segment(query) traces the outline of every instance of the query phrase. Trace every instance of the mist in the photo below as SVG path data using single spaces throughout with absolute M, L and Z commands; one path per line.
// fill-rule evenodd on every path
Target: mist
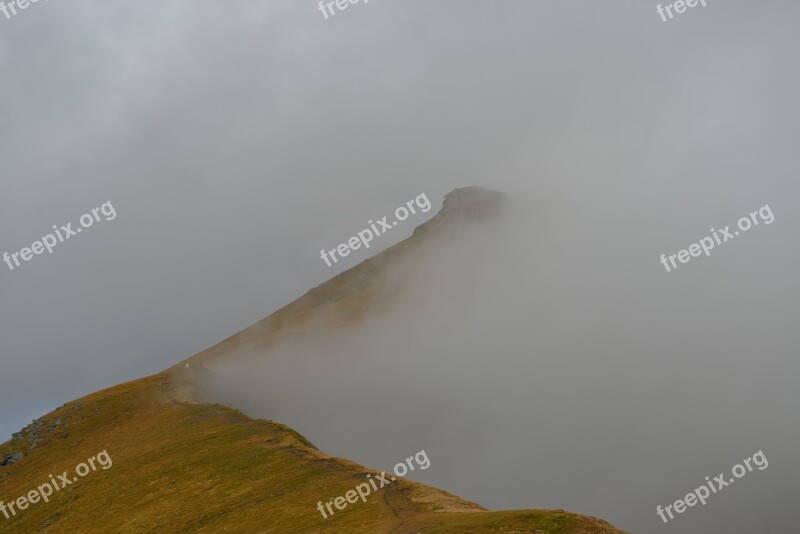
M 459 240 L 437 245 L 420 265 L 396 265 L 397 277 L 412 276 L 402 299 L 383 303 L 363 326 L 277 348 L 240 367 L 215 369 L 220 389 L 241 389 L 237 404 L 253 415 L 289 424 L 322 449 L 381 469 L 425 448 L 432 466 L 411 476 L 492 508 L 561 508 L 602 517 L 632 532 L 796 531 L 797 409 L 797 204 L 798 84 L 796 23 L 800 5 L 787 2 L 710 2 L 664 24 L 651 3 L 566 1 L 370 1 L 325 20 L 314 2 L 221 2 L 178 0 L 171 2 L 39 2 L 10 20 L 0 19 L 0 251 L 17 251 L 96 206 L 111 201 L 118 216 L 19 269 L 0 272 L 0 440 L 65 402 L 123 381 L 161 371 L 254 323 L 367 256 L 355 253 L 329 269 L 318 254 L 424 191 L 437 210 L 445 193 L 472 184 L 505 192 L 511 200 L 504 221 L 465 229 Z M 672 502 L 761 449 L 770 463 L 663 526 L 654 507 Z M 659 262 L 661 253 L 673 254 L 768 203 L 776 218 L 668 273 Z M 413 217 L 371 247 L 374 254 L 406 237 L 419 221 Z
M 352 459 L 376 469 L 387 469 L 422 447 L 430 454 L 431 469 L 407 475 L 494 509 L 562 508 L 599 516 L 635 533 L 661 528 L 674 532 L 787 532 L 795 525 L 798 491 L 792 481 L 800 472 L 792 452 L 800 445 L 795 381 L 800 365 L 792 354 L 799 337 L 788 318 L 797 316 L 797 293 L 790 283 L 797 255 L 785 246 L 798 227 L 792 214 L 775 210 L 775 223 L 759 226 L 669 273 L 659 264 L 657 251 L 670 241 L 652 237 L 659 222 L 636 210 L 637 200 L 612 204 L 613 190 L 595 203 L 581 206 L 580 216 L 551 197 L 513 196 L 503 221 L 466 226 L 461 237 L 436 243 L 422 262 L 398 261 L 390 285 L 406 279 L 400 297 L 376 304 L 363 324 L 333 333 L 308 334 L 238 361 L 212 366 L 215 393 L 251 415 L 288 424 L 327 452 Z M 770 467 L 756 471 L 662 526 L 655 506 L 671 504 L 704 483 L 706 476 L 715 476 L 762 449 Z M 699 236 L 720 222 L 699 211 L 692 221 Z M 609 211 L 629 216 L 609 218 Z

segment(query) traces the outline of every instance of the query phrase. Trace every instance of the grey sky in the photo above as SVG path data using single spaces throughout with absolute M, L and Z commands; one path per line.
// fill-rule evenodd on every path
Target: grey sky
M 602 516 L 626 529 L 656 529 L 655 506 L 679 498 L 704 478 L 763 448 L 771 466 L 720 496 L 741 504 L 763 492 L 759 512 L 777 521 L 759 531 L 783 533 L 789 518 L 779 504 L 798 496 L 782 473 L 796 475 L 798 397 L 790 381 L 797 376 L 797 186 L 795 153 L 798 139 L 797 3 L 714 1 L 663 24 L 651 3 L 583 2 L 371 0 L 325 20 L 311 1 L 222 3 L 209 1 L 143 2 L 50 1 L 36 3 L 10 20 L 0 19 L 0 251 L 14 252 L 108 200 L 119 214 L 11 272 L 0 262 L 0 440 L 56 406 L 83 394 L 161 370 L 249 325 L 338 272 L 321 261 L 318 254 L 423 191 L 439 208 L 443 193 L 475 183 L 527 199 L 531 211 L 491 255 L 479 247 L 471 256 L 497 284 L 498 306 L 540 321 L 546 347 L 575 368 L 549 368 L 552 380 L 583 373 L 586 403 L 607 409 L 600 414 L 558 397 L 548 431 L 564 433 L 541 445 L 557 461 L 573 465 L 561 488 L 553 481 L 528 495 L 518 490 L 535 472 L 506 485 L 512 464 L 490 464 L 478 449 L 451 458 L 484 467 L 474 473 L 460 465 L 436 469 L 449 449 L 432 452 L 427 481 L 492 507 L 561 507 Z M 673 253 L 768 202 L 777 219 L 668 274 L 658 262 L 660 253 Z M 633 431 L 608 413 L 631 411 L 645 420 L 660 416 L 662 433 L 629 438 L 631 449 L 579 488 L 598 450 L 584 434 L 596 424 L 629 437 Z M 668 526 L 678 532 L 711 532 L 720 519 L 710 506 L 684 515 Z M 384 461 L 375 449 L 331 441 L 334 451 L 364 462 Z M 656 490 L 662 500 L 631 504 L 614 483 Z M 508 351 L 536 341 L 515 333 L 516 321 L 494 331 Z M 410 234 L 415 218 L 377 242 L 376 252 Z M 529 407 L 504 396 L 494 407 L 507 407 L 511 421 Z M 508 376 L 495 369 L 486 375 L 485 388 L 501 388 Z M 624 390 L 618 395 L 592 387 L 598 376 Z M 541 291 L 559 314 L 550 315 L 531 297 Z M 683 401 L 662 385 L 669 378 L 688 391 Z M 655 471 L 615 477 L 626 463 Z M 510 463 L 534 448 L 523 441 L 508 456 Z M 709 391 L 727 391 L 724 402 L 698 392 L 713 379 Z M 470 476 L 494 481 L 482 494 Z M 460 353 L 441 341 L 442 359 Z M 429 446 L 414 439 L 402 453 Z M 424 424 L 407 433 L 423 441 Z M 301 427 L 318 446 L 326 439 Z M 356 253 L 339 270 L 365 259 Z M 705 453 L 686 461 L 698 445 Z M 525 267 L 540 257 L 539 271 Z M 541 474 L 556 476 L 561 464 Z

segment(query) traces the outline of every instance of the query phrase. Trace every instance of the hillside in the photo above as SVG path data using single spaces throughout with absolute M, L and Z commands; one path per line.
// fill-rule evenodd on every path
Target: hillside
M 65 405 L 31 424 L 0 447 L 0 453 L 18 454 L 0 470 L 0 496 L 7 504 L 67 470 L 72 478 L 76 465 L 106 450 L 114 465 L 89 472 L 45 501 L 31 504 L 8 519 L 0 514 L 0 533 L 143 533 L 147 532 L 268 533 L 314 532 L 369 533 L 439 533 L 594 534 L 622 532 L 601 520 L 562 511 L 524 510 L 493 512 L 443 491 L 402 479 L 330 518 L 322 519 L 315 503 L 344 493 L 377 472 L 345 459 L 328 456 L 288 427 L 270 421 L 254 420 L 236 410 L 223 406 L 204 387 L 203 377 L 215 363 L 239 357 L 268 357 L 270 346 L 284 337 L 301 335 L 314 329 L 344 329 L 359 322 L 367 310 L 386 305 L 403 286 L 403 280 L 385 277 L 387 266 L 411 260 L 451 232 L 493 216 L 501 209 L 500 195 L 475 188 L 464 188 L 448 195 L 441 211 L 406 240 L 322 284 L 275 313 L 213 347 L 158 374 L 109 388 Z

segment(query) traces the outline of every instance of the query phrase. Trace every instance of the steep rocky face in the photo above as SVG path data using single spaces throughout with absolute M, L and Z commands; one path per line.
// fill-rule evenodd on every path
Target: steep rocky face
M 430 220 L 414 229 L 414 236 L 435 229 L 440 230 L 454 228 L 466 222 L 479 222 L 497 216 L 502 210 L 505 198 L 502 193 L 476 186 L 471 186 L 456 189 L 445 195 L 441 210 Z

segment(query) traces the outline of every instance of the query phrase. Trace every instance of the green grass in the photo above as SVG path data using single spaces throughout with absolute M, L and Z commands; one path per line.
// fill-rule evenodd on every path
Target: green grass
M 447 493 L 408 481 L 399 481 L 368 497 L 367 503 L 355 503 L 326 520 L 316 511 L 316 501 L 341 495 L 363 481 L 371 470 L 348 461 L 323 454 L 290 428 L 271 422 L 251 419 L 225 406 L 174 402 L 167 393 L 167 372 L 105 390 L 71 403 L 42 418 L 47 426 L 60 417 L 67 425 L 51 433 L 33 450 L 25 442 L 5 443 L 0 450 L 24 450 L 24 460 L 0 469 L 0 500 L 11 501 L 48 480 L 48 474 L 73 473 L 77 464 L 106 449 L 114 464 L 107 470 L 99 469 L 51 496 L 49 503 L 39 501 L 9 520 L 0 515 L 0 533 L 168 533 L 187 532 L 210 533 L 416 532 L 435 533 L 496 532 L 542 532 L 554 534 L 619 532 L 601 521 L 557 511 L 489 512 Z M 69 431 L 65 440 L 57 437 Z
M 160 374 L 112 387 L 71 403 L 43 417 L 46 428 L 59 418 L 65 423 L 32 449 L 30 443 L 17 441 L 0 446 L 0 452 L 24 450 L 24 460 L 0 469 L 0 498 L 8 503 L 48 480 L 49 473 L 73 472 L 76 465 L 106 449 L 114 464 L 109 470 L 98 469 L 50 497 L 50 503 L 38 502 L 9 520 L 0 514 L 0 533 L 67 533 L 71 534 L 116 533 L 248 533 L 384 533 L 623 534 L 601 520 L 560 511 L 526 510 L 491 512 L 446 492 L 402 479 L 324 520 L 315 504 L 346 493 L 375 471 L 317 450 L 304 438 L 284 425 L 253 419 L 225 406 L 204 403 L 198 386 L 205 365 L 246 353 L 266 355 L 271 344 L 287 336 L 302 335 L 310 330 L 350 328 L 377 311 L 388 309 L 408 278 L 387 275 L 388 267 L 415 262 L 436 235 L 432 226 L 322 284 L 270 316 L 188 360 Z

